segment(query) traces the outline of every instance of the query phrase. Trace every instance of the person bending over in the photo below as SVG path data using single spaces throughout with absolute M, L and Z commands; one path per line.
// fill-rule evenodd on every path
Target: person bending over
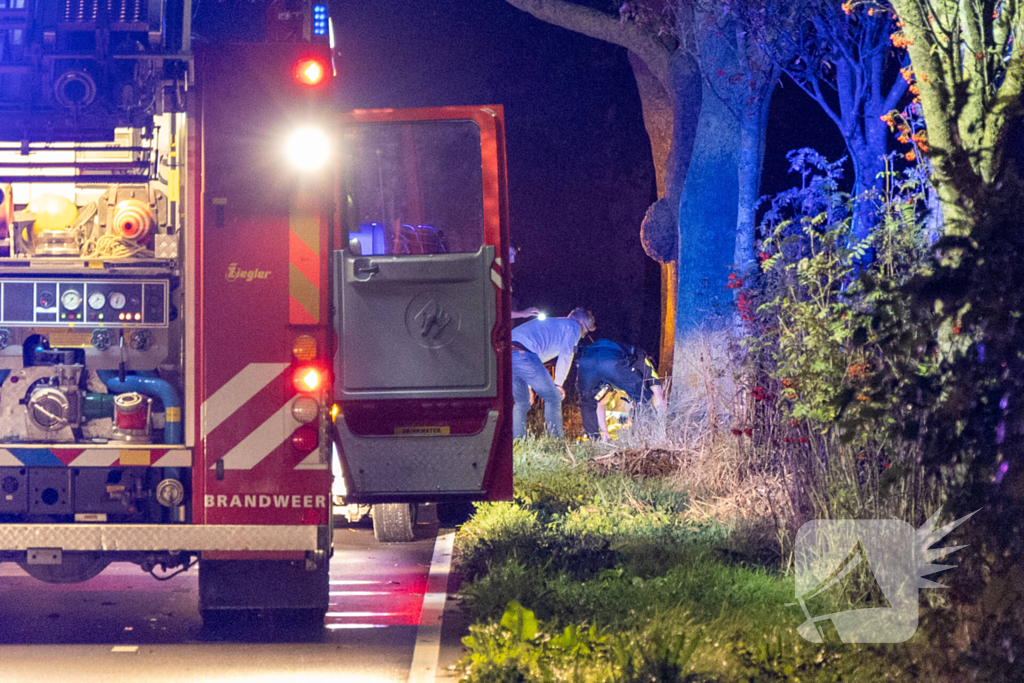
M 572 363 L 576 345 L 584 334 L 596 329 L 593 314 L 582 308 L 576 308 L 567 317 L 535 319 L 512 329 L 512 386 L 514 402 L 513 413 L 513 438 L 526 437 L 526 416 L 531 404 L 531 388 L 544 402 L 545 423 L 548 435 L 563 436 L 561 405 L 565 393 L 562 387 Z M 544 363 L 556 358 L 555 377 L 551 377 Z
M 664 399 L 660 381 L 649 358 L 643 350 L 638 347 L 625 345 L 606 339 L 596 341 L 581 351 L 578 358 L 577 387 L 580 397 L 582 424 L 589 439 L 609 440 L 604 417 L 604 400 L 610 393 L 609 389 L 616 389 L 625 392 L 634 408 L 653 399 L 656 408 L 663 409 Z

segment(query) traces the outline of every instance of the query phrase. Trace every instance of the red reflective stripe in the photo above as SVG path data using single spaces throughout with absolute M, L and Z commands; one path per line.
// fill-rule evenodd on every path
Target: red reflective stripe
M 315 324 L 319 322 L 313 315 L 304 308 L 294 296 L 290 296 L 289 301 L 289 322 L 292 324 Z
M 315 287 L 320 288 L 320 264 L 318 254 L 306 244 L 293 230 L 289 232 L 289 260 Z

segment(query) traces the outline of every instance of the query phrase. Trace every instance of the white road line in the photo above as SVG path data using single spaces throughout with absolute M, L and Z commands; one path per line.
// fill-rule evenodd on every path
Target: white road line
M 408 683 L 433 683 L 436 678 L 440 648 L 443 615 L 447 594 L 447 586 L 455 532 L 450 531 L 437 537 L 431 562 L 427 588 L 424 597 L 420 620 L 417 630 L 416 641 Z
M 329 596 L 360 596 L 383 595 L 390 595 L 394 593 L 390 591 L 365 591 L 356 590 L 352 591 L 333 591 L 329 592 Z
M 140 647 L 136 645 L 120 645 L 112 647 L 111 652 L 116 653 L 137 653 Z
M 380 584 L 385 582 L 378 580 L 331 580 L 329 585 L 367 585 Z M 335 563 L 339 561 L 336 558 L 331 560 Z

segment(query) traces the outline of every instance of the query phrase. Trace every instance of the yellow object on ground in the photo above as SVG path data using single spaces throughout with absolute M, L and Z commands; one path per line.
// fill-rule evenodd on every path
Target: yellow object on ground
M 625 392 L 618 390 L 614 390 L 610 392 L 609 398 L 605 406 L 605 413 L 608 432 L 611 438 L 616 438 L 618 430 L 628 425 L 630 421 L 630 403 Z
M 36 197 L 29 202 L 27 209 L 37 216 L 33 225 L 33 232 L 37 235 L 44 231 L 58 231 L 68 229 L 74 222 L 78 214 L 78 210 L 74 202 L 61 195 L 53 194 L 44 194 Z

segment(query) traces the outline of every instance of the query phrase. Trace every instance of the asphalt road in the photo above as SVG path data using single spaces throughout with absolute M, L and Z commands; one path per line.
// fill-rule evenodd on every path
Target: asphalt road
M 49 585 L 30 578 L 12 563 L 0 564 L 0 682 L 59 683 L 169 680 L 177 682 L 225 682 L 376 683 L 433 679 L 420 674 L 409 678 L 421 617 L 442 610 L 445 581 L 436 571 L 430 582 L 433 599 L 423 608 L 438 527 L 420 524 L 414 543 L 378 545 L 369 526 L 337 529 L 331 566 L 331 607 L 322 632 L 295 632 L 258 620 L 229 633 L 204 631 L 197 610 L 197 576 L 194 570 L 160 583 L 133 564 L 114 563 L 98 576 L 81 584 Z M 449 620 L 446 609 L 440 672 L 457 657 L 458 618 Z M 430 649 L 421 645 L 416 661 L 436 661 Z M 421 642 L 428 628 L 419 629 Z

